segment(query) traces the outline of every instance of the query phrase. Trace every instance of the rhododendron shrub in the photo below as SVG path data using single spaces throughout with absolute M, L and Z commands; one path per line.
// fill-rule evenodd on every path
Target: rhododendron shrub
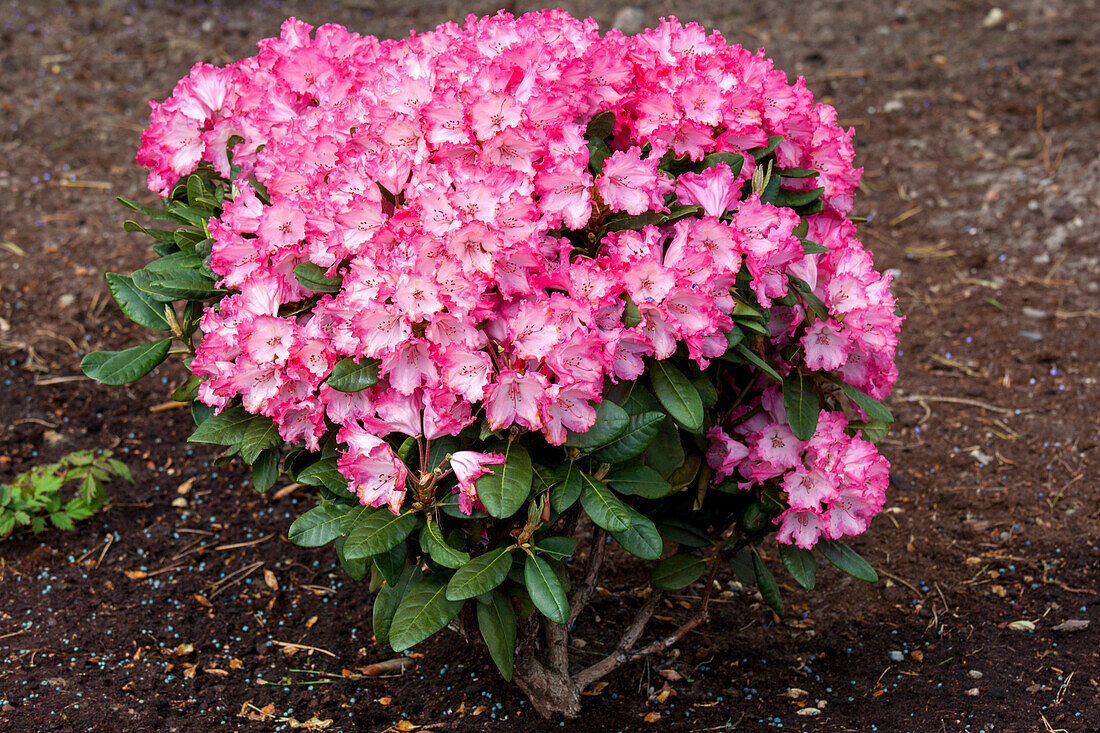
M 194 401 L 195 441 L 219 444 L 251 465 L 261 491 L 283 474 L 319 489 L 319 503 L 290 526 L 290 539 L 308 547 L 333 542 L 344 569 L 375 592 L 374 639 L 402 652 L 453 622 L 481 638 L 504 677 L 516 679 L 542 712 L 576 714 L 580 689 L 631 659 L 664 650 L 704 619 L 717 576 L 728 568 L 782 614 L 779 588 L 765 560 L 776 558 L 808 590 L 815 583 L 816 551 L 843 570 L 872 581 L 875 572 L 840 540 L 863 532 L 884 504 L 889 465 L 873 446 L 892 420 L 881 400 L 896 379 L 897 316 L 888 278 L 875 271 L 850 215 L 861 169 L 854 168 L 851 137 L 799 79 L 794 85 L 764 57 L 673 19 L 632 38 L 552 10 L 515 18 L 503 13 L 391 42 L 291 20 L 253 56 L 221 69 L 199 63 L 153 111 L 138 156 L 164 209 L 123 202 L 170 227 L 125 226 L 152 235 L 157 259 L 131 276 L 107 275 L 123 313 L 165 337 L 121 352 L 91 354 L 82 367 L 104 383 L 132 382 L 178 348 L 192 376 L 175 398 Z M 611 657 L 571 672 L 568 633 L 594 592 L 605 556 L 627 552 L 651 567 L 640 610 Z M 661 594 L 705 582 L 696 611 L 677 632 L 638 648 Z

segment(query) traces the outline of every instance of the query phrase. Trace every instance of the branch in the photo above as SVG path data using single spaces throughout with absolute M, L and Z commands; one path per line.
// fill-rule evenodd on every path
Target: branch
M 701 623 L 706 620 L 709 614 L 708 608 L 716 577 L 721 566 L 721 549 L 714 555 L 714 563 L 707 578 L 699 609 L 695 615 L 689 619 L 675 631 L 671 635 L 655 641 L 632 655 L 629 661 L 635 661 L 649 655 L 663 651 L 676 643 Z
M 601 528 L 595 527 L 592 534 L 588 560 L 586 567 L 584 579 L 578 587 L 570 601 L 570 610 L 568 625 L 572 625 L 576 619 L 588 603 L 595 588 L 603 562 L 606 550 L 606 544 L 607 531 Z
M 547 646 L 547 660 L 551 669 L 567 679 L 569 675 L 568 648 L 569 641 L 567 627 L 542 618 L 541 622 L 545 629 L 545 638 Z
M 583 690 L 589 685 L 610 673 L 627 661 L 637 657 L 628 657 L 628 653 L 637 641 L 649 620 L 654 613 L 663 595 L 661 591 L 653 591 L 624 633 L 613 653 L 578 673 L 574 678 L 578 690 Z

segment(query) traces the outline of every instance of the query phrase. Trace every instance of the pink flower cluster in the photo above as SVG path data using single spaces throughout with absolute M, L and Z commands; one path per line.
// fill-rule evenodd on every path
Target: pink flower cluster
M 810 549 L 821 536 L 833 539 L 862 533 L 884 505 L 889 478 L 889 465 L 870 442 L 847 434 L 848 419 L 843 412 L 822 411 L 815 434 L 807 441 L 798 440 L 787 425 L 782 396 L 778 388 L 773 387 L 765 390 L 755 402 L 739 406 L 730 417 L 734 422 L 759 407 L 760 411 L 735 424 L 733 438 L 719 425 L 707 431 L 710 444 L 707 459 L 719 482 L 734 474 L 744 478 L 741 484 L 744 489 L 771 479 L 786 492 L 788 508 L 775 521 L 779 526 L 778 541 Z
M 801 337 L 808 369 L 827 369 L 878 398 L 891 389 L 898 322 L 886 279 L 875 272 L 847 217 L 861 170 L 853 167 L 850 133 L 837 127 L 834 109 L 814 102 L 802 79 L 792 86 L 768 59 L 672 19 L 629 38 L 557 10 L 512 17 L 503 13 L 392 42 L 362 37 L 330 24 L 316 29 L 292 18 L 256 55 L 221 69 L 199 64 L 154 111 L 137 160 L 150 169 L 149 186 L 161 195 L 204 159 L 233 181 L 233 199 L 208 226 L 215 241 L 209 265 L 232 293 L 202 317 L 203 339 L 190 369 L 203 378 L 199 399 L 220 408 L 239 396 L 247 410 L 272 417 L 284 438 L 316 450 L 330 420 L 347 449 L 338 466 L 365 504 L 401 506 L 408 471 L 382 437 L 455 435 L 482 414 L 494 430 L 519 425 L 557 444 L 592 425 L 605 380 L 633 380 L 643 374 L 645 358 L 667 359 L 681 343 L 702 368 L 726 350 L 737 273 L 747 267 L 753 291 L 763 306 L 787 294 L 791 275 L 805 281 L 830 310 Z M 808 238 L 828 247 L 828 253 L 806 255 L 795 230 L 801 220 L 792 210 L 740 196 L 754 169 L 753 149 L 783 135 L 775 154 L 779 167 L 819 170 L 814 179 L 783 179 L 789 188 L 823 187 L 824 210 L 808 217 Z M 380 359 L 380 383 L 349 395 L 324 384 L 335 362 L 345 357 Z M 700 206 L 699 215 L 587 240 L 608 217 L 667 211 L 678 205 Z M 590 173 L 585 125 L 604 110 L 615 115 L 610 154 L 598 176 Z M 674 177 L 658 164 L 669 153 L 695 161 L 717 152 L 747 154 L 736 174 L 726 163 Z M 293 268 L 311 262 L 342 278 L 340 291 L 318 297 L 298 284 Z M 773 308 L 774 344 L 786 344 L 809 314 L 798 306 Z M 628 327 L 627 305 L 636 305 L 641 321 Z M 755 465 L 793 467 L 749 457 Z M 755 452 L 760 439 L 743 436 Z

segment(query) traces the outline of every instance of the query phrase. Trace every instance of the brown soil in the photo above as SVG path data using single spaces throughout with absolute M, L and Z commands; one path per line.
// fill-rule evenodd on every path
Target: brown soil
M 854 545 L 881 570 L 885 581 L 872 587 L 826 570 L 815 594 L 788 593 L 794 612 L 779 622 L 749 593 L 731 589 L 711 619 L 669 655 L 622 669 L 598 694 L 586 696 L 579 730 L 1076 731 L 1100 731 L 1098 422 L 1100 167 L 1100 54 L 1096 0 L 1006 1 L 998 23 L 989 1 L 725 2 L 679 3 L 678 15 L 724 31 L 728 39 L 766 47 L 783 69 L 800 74 L 856 128 L 860 161 L 867 169 L 857 212 L 873 217 L 862 233 L 882 267 L 898 269 L 895 289 L 907 315 L 899 387 L 892 401 L 899 425 L 884 447 L 896 474 L 886 513 Z M 239 466 L 215 467 L 211 450 L 182 443 L 192 425 L 183 411 L 151 412 L 181 373 L 177 364 L 130 388 L 105 388 L 78 377 L 78 358 L 89 350 L 130 346 L 146 336 L 125 323 L 107 295 L 103 271 L 130 272 L 147 259 L 143 238 L 122 233 L 117 194 L 150 201 L 133 158 L 149 98 L 162 98 L 196 60 L 224 63 L 243 56 L 289 14 L 390 37 L 495 5 L 371 0 L 322 3 L 1 2 L 0 16 L 0 479 L 76 448 L 110 447 L 134 467 L 135 485 L 112 485 L 110 509 L 69 531 L 0 543 L 0 730 L 282 730 L 313 718 L 334 721 L 328 730 L 384 730 L 402 720 L 431 730 L 552 731 L 479 652 L 450 631 L 418 648 L 417 666 L 403 676 L 359 679 L 342 675 L 393 655 L 371 643 L 368 593 L 341 574 L 331 549 L 303 550 L 283 539 L 291 518 L 310 505 L 308 497 L 265 498 L 252 492 Z M 612 565 L 602 583 L 605 591 L 579 629 L 578 662 L 609 648 L 612 630 L 634 605 L 631 570 Z M 575 1 L 566 7 L 610 25 L 615 6 Z M 667 633 L 688 611 L 673 604 L 650 632 Z M 639 5 L 650 21 L 671 6 L 649 1 Z M 1069 618 L 1092 622 L 1083 632 L 1058 630 Z M 317 647 L 291 654 L 278 641 Z

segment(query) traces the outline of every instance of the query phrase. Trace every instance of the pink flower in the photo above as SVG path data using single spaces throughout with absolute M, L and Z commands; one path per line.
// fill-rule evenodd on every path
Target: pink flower
M 347 444 L 348 450 L 337 458 L 337 467 L 349 480 L 349 490 L 358 495 L 361 504 L 378 507 L 385 503 L 394 514 L 399 514 L 405 493 L 405 483 L 408 471 L 386 442 L 354 423 L 350 423 L 339 430 L 338 439 Z
M 837 369 L 845 363 L 852 349 L 852 339 L 841 326 L 832 320 L 818 320 L 810 326 L 801 340 L 805 353 L 805 362 L 809 369 L 831 371 Z
M 702 206 L 707 216 L 719 217 L 726 213 L 740 197 L 740 178 L 732 172 L 728 164 L 722 163 L 696 174 L 689 172 L 680 175 L 676 184 L 676 194 L 681 204 Z
M 775 519 L 781 525 L 777 535 L 778 541 L 785 544 L 794 544 L 804 549 L 811 549 L 824 532 L 825 528 L 823 517 L 815 511 L 807 510 L 798 510 L 791 508 Z
M 486 416 L 492 429 L 497 430 L 507 427 L 514 422 L 533 430 L 542 427 L 540 408 L 545 398 L 545 394 L 548 383 L 544 376 L 536 372 L 519 373 L 510 369 L 500 372 L 497 382 L 490 387 L 486 405 Z
M 657 168 L 657 160 L 650 158 L 643 161 L 640 156 L 640 148 L 633 147 L 628 150 L 616 152 L 607 158 L 600 174 L 596 181 L 597 190 L 605 203 L 614 210 L 624 211 L 633 215 L 638 215 L 650 209 L 665 210 L 663 195 L 672 190 L 672 184 Z
M 715 481 L 720 482 L 734 472 L 741 461 L 748 457 L 749 449 L 741 443 L 733 439 L 719 426 L 714 426 L 707 431 L 707 437 L 710 442 L 706 455 L 708 465 L 715 471 Z
M 505 455 L 497 453 L 482 453 L 471 451 L 458 451 L 450 455 L 449 463 L 458 481 L 456 491 L 460 494 L 459 498 L 461 511 L 467 515 L 471 514 L 477 497 L 476 480 L 491 471 L 485 465 L 503 464 L 505 460 Z

